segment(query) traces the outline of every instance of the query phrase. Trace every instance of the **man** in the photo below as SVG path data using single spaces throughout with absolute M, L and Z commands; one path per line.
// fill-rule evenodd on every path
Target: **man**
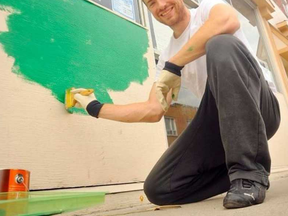
M 143 0 L 149 10 L 158 21 L 170 27 L 173 31 L 173 35 L 167 48 L 161 55 L 157 66 L 156 81 L 152 87 L 149 99 L 145 102 L 119 106 L 107 104 L 104 105 L 97 101 L 94 95 L 86 96 L 78 94 L 82 89 L 74 89 L 75 98 L 87 111 L 91 116 L 125 122 L 152 122 L 159 121 L 167 110 L 172 99 L 177 100 L 179 89 L 181 84 L 191 89 L 197 96 L 202 97 L 201 103 L 197 113 L 191 124 L 162 156 L 145 181 L 144 190 L 150 202 L 160 205 L 193 203 L 227 191 L 223 204 L 225 208 L 240 208 L 262 203 L 265 198 L 265 193 L 269 186 L 268 178 L 271 164 L 267 142 L 275 133 L 279 127 L 280 119 L 279 105 L 263 76 L 261 69 L 257 61 L 251 53 L 248 43 L 243 34 L 235 11 L 232 7 L 221 0 L 203 0 L 197 9 L 188 10 L 182 0 Z

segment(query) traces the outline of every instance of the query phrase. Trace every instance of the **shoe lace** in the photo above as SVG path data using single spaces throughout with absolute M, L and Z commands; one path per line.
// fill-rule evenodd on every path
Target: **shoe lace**
M 252 180 L 244 179 L 243 178 L 242 183 L 243 188 L 252 188 L 250 187 L 255 186 L 255 184 Z

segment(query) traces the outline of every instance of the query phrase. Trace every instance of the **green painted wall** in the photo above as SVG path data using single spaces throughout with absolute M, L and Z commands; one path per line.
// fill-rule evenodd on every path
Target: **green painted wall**
M 9 10 L 18 11 L 8 17 L 7 23 L 9 30 L 8 32 L 0 32 L 0 41 L 6 53 L 15 59 L 13 72 L 19 74 L 22 78 L 39 84 L 42 86 L 51 90 L 56 99 L 63 103 L 65 89 L 73 86 L 91 88 L 95 89 L 96 97 L 102 102 L 109 103 L 113 102 L 106 90 L 124 91 L 133 82 L 142 84 L 148 76 L 148 67 L 146 59 L 142 56 L 147 52 L 148 44 L 148 38 L 146 30 L 101 8 L 83 0 L 0 0 L 0 10 Z

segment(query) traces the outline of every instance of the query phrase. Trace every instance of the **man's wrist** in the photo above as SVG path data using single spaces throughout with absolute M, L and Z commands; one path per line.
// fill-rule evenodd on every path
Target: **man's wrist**
M 90 115 L 94 117 L 98 118 L 100 111 L 104 104 L 100 103 L 98 100 L 94 100 L 92 101 L 87 105 L 86 110 L 88 113 Z
M 178 76 L 181 76 L 181 70 L 185 67 L 183 66 L 179 66 L 175 64 L 168 61 L 166 61 L 163 70 L 166 70 Z

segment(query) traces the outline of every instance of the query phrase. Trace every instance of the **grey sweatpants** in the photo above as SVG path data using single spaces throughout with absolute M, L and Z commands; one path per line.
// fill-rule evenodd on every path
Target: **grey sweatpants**
M 269 176 L 271 164 L 267 141 L 276 133 L 280 123 L 280 114 L 278 102 L 263 76 L 262 72 L 254 58 L 243 43 L 232 35 L 219 35 L 210 39 L 206 45 L 207 69 L 208 75 L 205 92 L 196 116 L 179 138 L 169 147 L 156 164 L 145 181 L 144 188 L 145 193 L 151 202 L 158 205 L 175 204 L 182 204 L 200 201 L 224 192 L 228 190 L 232 181 L 240 178 L 253 180 L 269 187 Z

